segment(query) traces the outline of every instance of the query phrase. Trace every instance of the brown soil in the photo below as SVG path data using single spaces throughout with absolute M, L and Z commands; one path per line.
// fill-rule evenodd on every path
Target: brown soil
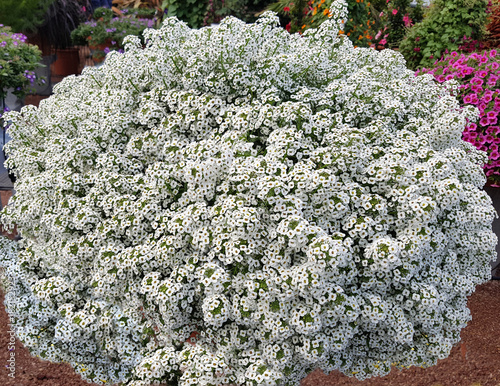
M 500 296 L 500 281 L 491 281 L 478 287 L 476 291 L 468 300 L 472 315 L 472 321 L 462 332 L 462 346 L 455 347 L 448 358 L 440 361 L 436 366 L 427 369 L 413 368 L 403 371 L 393 370 L 387 377 L 370 379 L 362 382 L 335 372 L 327 376 L 322 371 L 317 370 L 304 379 L 301 386 L 438 386 L 500 386 L 500 316 L 498 312 Z M 0 385 L 5 386 L 88 386 L 90 385 L 79 377 L 68 364 L 56 364 L 40 360 L 31 356 L 28 350 L 17 340 L 15 344 L 15 379 L 10 378 L 7 366 L 10 354 L 8 347 L 10 338 L 8 317 L 3 306 L 4 295 L 0 290 Z

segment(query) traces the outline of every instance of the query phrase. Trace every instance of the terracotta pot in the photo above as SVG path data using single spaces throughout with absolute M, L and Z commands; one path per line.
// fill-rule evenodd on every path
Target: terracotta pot
M 79 48 L 70 48 L 68 49 L 62 49 L 56 50 L 56 55 L 57 59 L 52 65 L 52 71 L 54 75 L 63 76 L 74 74 L 78 74 L 79 66 Z

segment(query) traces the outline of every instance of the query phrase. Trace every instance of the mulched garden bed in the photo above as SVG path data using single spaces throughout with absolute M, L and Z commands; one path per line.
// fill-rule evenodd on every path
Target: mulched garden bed
M 478 287 L 476 291 L 468 300 L 472 315 L 472 320 L 462 333 L 463 343 L 452 350 L 449 358 L 442 360 L 435 366 L 427 369 L 413 368 L 402 371 L 395 370 L 386 377 L 369 379 L 362 382 L 336 372 L 326 376 L 322 371 L 317 370 L 304 379 L 301 386 L 443 386 L 500 386 L 500 316 L 499 312 L 500 290 L 500 281 L 491 281 Z M 8 377 L 7 360 L 10 354 L 8 350 L 9 338 L 9 319 L 3 305 L 4 295 L 0 290 L 0 385 L 8 386 L 89 386 L 90 384 L 82 380 L 68 364 L 55 364 L 32 357 L 27 349 L 17 340 L 15 346 L 15 379 Z

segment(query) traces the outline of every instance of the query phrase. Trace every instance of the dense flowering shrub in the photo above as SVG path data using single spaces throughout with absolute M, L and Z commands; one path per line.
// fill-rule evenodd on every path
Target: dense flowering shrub
M 415 77 L 397 52 L 355 49 L 347 37 L 337 35 L 347 10 L 344 1 L 332 6 L 334 16 L 318 28 L 292 35 L 278 26 L 277 16 L 267 12 L 253 25 L 228 17 L 218 26 L 192 30 L 176 19 L 168 18 L 159 30 L 146 30 L 147 46 L 143 48 L 137 36 L 126 39 L 125 53 L 110 52 L 101 68 L 86 68 L 81 76 L 66 77 L 39 107 L 27 106 L 19 113 L 8 113 L 12 121 L 8 163 L 19 173 L 15 197 L 3 213 L 4 224 L 17 224 L 23 237 L 18 247 L 7 243 L 1 260 L 8 287 L 5 303 L 17 335 L 33 354 L 51 361 L 67 361 L 88 381 L 137 385 L 176 380 L 182 385 L 295 385 L 317 366 L 328 372 L 336 369 L 359 378 L 388 374 L 391 367 L 430 366 L 448 355 L 470 317 L 466 302 L 476 285 L 489 279 L 496 239 L 490 228 L 495 213 L 488 196 L 481 189 L 486 179 L 481 167 L 487 156 L 460 138 L 464 126 L 478 114 L 473 107 L 460 108 L 458 100 L 449 94 L 457 85 L 438 85 L 430 75 Z
M 488 153 L 489 159 L 484 166 L 486 174 L 493 186 L 500 186 L 500 155 L 498 146 L 500 142 L 500 123 L 498 119 L 500 108 L 500 91 L 498 87 L 500 76 L 500 61 L 496 49 L 482 53 L 460 54 L 453 52 L 436 63 L 434 68 L 417 71 L 417 75 L 421 73 L 428 73 L 433 75 L 438 82 L 442 83 L 453 78 L 460 82 L 458 98 L 464 106 L 471 105 L 477 107 L 480 113 L 480 120 L 467 125 L 463 133 L 463 139 L 471 143 L 480 150 Z

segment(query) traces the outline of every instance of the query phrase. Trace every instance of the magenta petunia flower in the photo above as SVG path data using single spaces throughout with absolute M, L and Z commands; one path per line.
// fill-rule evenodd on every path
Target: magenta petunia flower
M 472 85 L 471 88 L 471 90 L 477 93 L 481 93 L 483 90 L 484 89 L 480 86 L 476 85 Z
M 471 94 L 466 94 L 468 95 L 465 95 L 463 99 L 464 103 L 469 104 L 473 103 L 472 102 L 472 99 Z
M 490 77 L 489 77 L 487 82 L 488 86 L 495 86 L 498 80 L 498 76 L 494 75 L 490 75 Z
M 480 125 L 484 126 L 488 126 L 490 123 L 489 119 L 486 117 L 482 117 L 479 122 L 480 124 Z

